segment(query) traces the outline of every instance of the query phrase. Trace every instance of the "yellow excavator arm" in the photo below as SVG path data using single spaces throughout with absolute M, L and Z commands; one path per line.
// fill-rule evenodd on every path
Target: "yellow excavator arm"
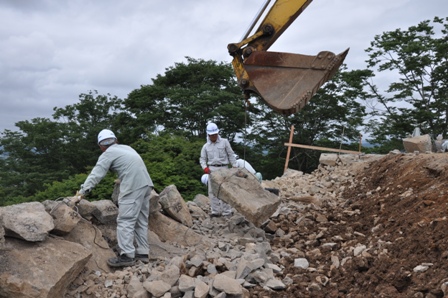
M 322 51 L 315 56 L 267 51 L 276 40 L 303 11 L 313 0 L 276 0 L 253 35 L 248 36 L 268 5 L 271 0 L 267 0 L 256 17 L 251 27 L 241 42 L 228 44 L 228 51 L 233 57 L 232 64 L 239 84 L 248 99 L 251 93 L 256 93 L 274 110 L 285 115 L 289 115 L 299 111 L 306 105 L 319 88 L 335 74 L 347 55 L 348 49 L 337 55 L 328 51 Z

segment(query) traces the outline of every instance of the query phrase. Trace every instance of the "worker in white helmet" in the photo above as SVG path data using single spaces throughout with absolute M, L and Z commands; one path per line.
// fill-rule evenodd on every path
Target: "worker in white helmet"
M 206 128 L 207 141 L 202 148 L 199 162 L 206 175 L 222 169 L 230 167 L 236 167 L 236 160 L 234 156 L 234 153 L 228 140 L 219 136 L 219 131 L 218 126 L 214 123 L 209 123 Z M 210 200 L 211 212 L 210 217 L 231 216 L 233 213 L 231 206 L 216 197 L 212 192 L 210 182 L 208 182 L 208 192 Z
M 117 236 L 118 246 L 120 250 L 120 255 L 107 261 L 108 265 L 112 267 L 119 267 L 130 266 L 134 264 L 136 260 L 140 260 L 144 262 L 149 262 L 148 226 L 149 208 L 149 200 L 150 194 L 153 188 L 153 183 L 142 159 L 138 153 L 130 146 L 118 144 L 118 140 L 112 131 L 105 129 L 98 134 L 98 144 L 102 152 L 95 166 L 81 187 L 79 194 L 84 197 L 88 193 L 104 178 L 109 170 L 116 172 L 120 181 L 120 191 L 118 199 Z M 136 248 L 134 245 L 134 240 L 136 243 Z
M 234 154 L 235 160 L 236 158 L 236 163 L 237 167 L 241 168 L 245 168 L 248 171 L 255 176 L 260 183 L 262 182 L 262 175 L 260 172 L 256 172 L 256 171 L 249 162 L 243 159 L 240 159 L 238 155 L 236 154 Z

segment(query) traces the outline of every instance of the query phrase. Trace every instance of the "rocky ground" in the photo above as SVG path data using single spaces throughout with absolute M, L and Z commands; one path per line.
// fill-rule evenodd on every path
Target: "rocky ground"
M 290 243 L 282 243 L 273 239 L 273 250 L 283 247 L 296 248 L 298 253 L 290 257 L 305 256 L 309 259 L 310 266 L 307 270 L 295 268 L 292 262 L 285 263 L 285 268 L 281 275 L 291 277 L 293 282 L 285 292 L 268 292 L 255 289 L 251 291 L 253 297 L 426 297 L 443 297 L 448 279 L 448 234 L 447 211 L 448 155 L 441 153 L 435 154 L 392 154 L 368 162 L 361 168 L 352 168 L 353 182 L 347 183 L 339 198 L 333 201 L 328 200 L 319 208 L 309 205 L 285 216 L 273 220 L 292 237 Z M 324 249 L 324 243 L 335 243 L 330 247 Z M 318 220 L 318 215 L 323 215 L 327 220 Z
M 277 290 L 258 284 L 246 288 L 245 297 L 428 297 L 444 297 L 448 283 L 448 255 L 447 192 L 444 187 L 448 182 L 448 155 L 443 153 L 431 154 L 402 154 L 398 152 L 382 156 L 372 156 L 352 157 L 348 159 L 340 158 L 336 166 L 322 166 L 310 175 L 288 170 L 283 177 L 263 182 L 264 187 L 280 189 L 282 203 L 279 209 L 263 227 L 280 270 L 275 271 L 275 277 L 286 286 Z M 207 225 L 209 237 L 225 239 L 224 234 L 228 231 L 227 220 L 222 218 L 214 219 L 207 218 L 195 225 L 199 228 Z M 75 280 L 72 289 L 73 297 L 91 297 L 78 289 L 105 281 L 93 274 Z M 162 260 L 155 259 L 145 267 L 140 264 L 126 271 L 142 274 L 162 265 Z M 127 272 L 116 270 L 115 276 L 125 276 Z M 296 264 L 298 260 L 305 260 L 306 266 Z M 124 294 L 115 297 L 129 297 Z M 122 283 L 130 282 L 124 278 Z

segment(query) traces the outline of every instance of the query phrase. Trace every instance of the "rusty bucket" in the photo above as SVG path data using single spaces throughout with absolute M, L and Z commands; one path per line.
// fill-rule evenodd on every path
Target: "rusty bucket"
M 349 50 L 349 49 L 337 55 L 328 51 L 323 51 L 315 56 L 276 52 L 267 52 L 261 51 L 252 53 L 248 58 L 244 60 L 244 68 L 253 84 L 244 91 L 249 91 L 257 93 L 270 107 L 281 114 L 288 115 L 298 112 L 306 105 L 319 88 L 335 74 L 344 60 Z

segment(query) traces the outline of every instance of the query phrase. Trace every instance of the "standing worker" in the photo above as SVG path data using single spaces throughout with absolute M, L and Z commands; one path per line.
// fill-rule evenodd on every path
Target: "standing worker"
M 110 258 L 107 262 L 109 266 L 114 267 L 132 266 L 136 260 L 140 260 L 146 263 L 149 262 L 148 228 L 149 208 L 149 200 L 150 194 L 153 188 L 153 183 L 142 159 L 138 153 L 130 146 L 118 144 L 118 141 L 114 133 L 110 130 L 104 129 L 98 135 L 98 144 L 102 152 L 95 166 L 81 187 L 79 194 L 84 196 L 92 190 L 105 176 L 109 170 L 117 173 L 120 181 L 120 191 L 118 201 L 117 234 L 117 238 L 119 250 L 119 256 L 115 258 Z M 133 246 L 135 240 L 137 247 Z
M 234 156 L 234 153 L 228 140 L 219 136 L 219 131 L 218 126 L 214 123 L 209 123 L 206 128 L 207 137 L 207 141 L 202 148 L 200 158 L 200 164 L 206 175 L 230 166 L 236 166 L 236 160 Z M 229 216 L 233 214 L 231 206 L 219 199 L 212 193 L 210 180 L 208 183 L 208 192 L 211 203 L 211 217 L 225 216 Z

